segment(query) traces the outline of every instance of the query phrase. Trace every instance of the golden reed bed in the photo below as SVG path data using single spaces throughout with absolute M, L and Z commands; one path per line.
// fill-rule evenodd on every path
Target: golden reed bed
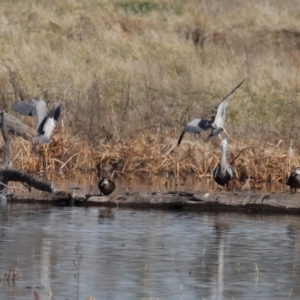
M 32 173 L 38 173 L 45 174 L 47 178 L 61 176 L 63 177 L 75 171 L 86 172 L 97 172 L 100 164 L 105 169 L 109 168 L 109 163 L 122 162 L 119 173 L 128 178 L 133 178 L 176 177 L 185 178 L 191 176 L 200 180 L 210 179 L 212 170 L 219 161 L 220 154 L 219 145 L 220 141 L 216 136 L 210 143 L 204 143 L 203 137 L 187 135 L 181 145 L 177 147 L 177 132 L 173 131 L 161 133 L 159 129 L 155 135 L 147 130 L 133 138 L 120 142 L 110 142 L 100 141 L 97 148 L 80 140 L 70 137 L 60 129 L 52 138 L 51 142 L 48 146 L 40 145 L 34 146 L 21 138 L 13 138 L 11 160 L 14 166 Z M 233 166 L 237 188 L 242 188 L 247 181 L 253 188 L 258 187 L 262 183 L 283 183 L 294 168 L 299 165 L 300 156 L 291 145 L 286 145 L 280 140 L 277 145 L 268 143 L 248 144 L 244 142 L 230 142 L 229 147 L 228 160 Z

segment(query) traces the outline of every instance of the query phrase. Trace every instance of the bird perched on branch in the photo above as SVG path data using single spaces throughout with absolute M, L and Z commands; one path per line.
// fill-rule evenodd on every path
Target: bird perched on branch
M 223 186 L 228 186 L 229 181 L 233 179 L 233 172 L 231 166 L 227 161 L 226 159 L 226 155 L 228 147 L 227 139 L 225 138 L 224 138 L 221 143 L 221 154 L 220 161 L 213 171 L 213 177 L 216 183 Z
M 297 191 L 297 188 L 300 188 L 300 167 L 297 167 L 294 172 L 291 173 L 286 183 L 286 185 L 290 186 L 290 190 L 293 194 L 294 193 Z
M 50 143 L 50 138 L 58 120 L 60 116 L 61 112 L 61 105 L 59 104 L 54 106 L 47 115 L 47 107 L 45 101 L 38 99 L 32 99 L 25 101 L 21 101 L 13 103 L 12 108 L 15 111 L 23 115 L 28 116 L 33 116 L 35 123 L 36 130 L 38 135 L 33 138 L 33 142 L 44 143 Z
M 179 146 L 183 137 L 186 132 L 198 134 L 200 134 L 209 129 L 212 128 L 211 132 L 205 141 L 207 141 L 212 137 L 217 135 L 223 131 L 228 135 L 224 127 L 226 112 L 226 108 L 228 103 L 227 101 L 232 94 L 243 84 L 244 80 L 236 86 L 232 91 L 223 98 L 217 109 L 217 111 L 216 115 L 211 118 L 211 120 L 205 120 L 198 118 L 195 119 L 188 123 L 183 129 L 178 141 L 178 146 Z

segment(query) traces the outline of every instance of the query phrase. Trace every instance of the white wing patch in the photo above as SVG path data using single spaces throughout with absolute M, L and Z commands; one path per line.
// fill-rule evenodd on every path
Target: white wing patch
M 50 137 L 56 125 L 56 120 L 55 122 L 54 118 L 48 118 L 46 122 L 45 121 L 44 130 L 44 134 L 49 140 L 50 138 Z

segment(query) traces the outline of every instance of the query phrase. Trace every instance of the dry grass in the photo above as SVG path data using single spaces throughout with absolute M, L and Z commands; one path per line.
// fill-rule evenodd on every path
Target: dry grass
M 186 137 L 181 146 L 177 148 L 177 135 L 158 127 L 155 135 L 147 129 L 135 137 L 123 142 L 115 142 L 103 143 L 96 147 L 87 146 L 75 139 L 65 137 L 61 132 L 55 134 L 51 143 L 47 146 L 37 145 L 34 149 L 30 143 L 20 138 L 14 139 L 12 160 L 15 166 L 32 173 L 38 173 L 50 179 L 58 174 L 64 177 L 76 171 L 87 172 L 96 172 L 98 164 L 107 168 L 111 162 L 123 161 L 122 168 L 118 174 L 124 174 L 129 178 L 141 177 L 148 178 L 153 178 L 157 176 L 162 176 L 166 178 L 175 177 L 186 178 L 192 175 L 202 180 L 209 179 L 213 169 L 219 161 L 220 154 L 219 145 L 219 140 L 215 138 L 211 143 L 205 143 L 197 137 Z M 244 183 L 250 180 L 254 185 L 265 182 L 274 183 L 285 183 L 286 178 L 295 167 L 300 165 L 300 157 L 296 149 L 280 141 L 276 144 L 267 143 L 263 145 L 259 143 L 231 143 L 227 158 L 233 167 L 236 179 L 242 188 Z
M 186 137 L 181 148 L 174 146 L 183 125 L 194 117 L 210 116 L 215 106 L 241 79 L 246 78 L 245 83 L 230 100 L 226 121 L 227 131 L 241 144 L 231 146 L 230 152 L 233 157 L 246 148 L 234 162 L 237 177 L 241 180 L 249 178 L 257 181 L 268 180 L 281 181 L 299 162 L 298 151 L 300 147 L 296 142 L 293 157 L 288 156 L 290 139 L 299 140 L 298 117 L 300 110 L 299 78 L 300 72 L 300 35 L 299 2 L 294 0 L 284 3 L 279 0 L 268 1 L 260 0 L 248 1 L 228 0 L 225 5 L 222 1 L 144 0 L 129 0 L 121 1 L 101 0 L 85 1 L 73 0 L 51 1 L 2 1 L 0 39 L 0 102 L 2 109 L 9 111 L 11 103 L 17 100 L 38 96 L 51 103 L 58 102 L 63 103 L 63 116 L 59 130 L 48 148 L 32 150 L 30 145 L 18 138 L 14 143 L 13 164 L 29 171 L 66 172 L 76 169 L 87 170 L 94 169 L 96 163 L 123 160 L 125 173 L 130 174 L 187 176 L 195 173 L 200 179 L 208 175 L 219 158 L 217 141 L 212 146 L 194 142 L 193 138 Z

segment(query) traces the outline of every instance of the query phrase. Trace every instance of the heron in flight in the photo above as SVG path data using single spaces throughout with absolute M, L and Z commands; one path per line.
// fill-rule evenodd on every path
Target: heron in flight
M 300 187 L 300 167 L 297 167 L 294 172 L 291 173 L 286 183 L 286 185 L 290 186 L 290 191 L 293 193 L 295 193 L 298 187 L 299 189 Z
M 232 94 L 243 84 L 244 80 L 236 86 L 232 91 L 223 98 L 217 109 L 217 111 L 216 115 L 211 118 L 211 120 L 205 120 L 198 118 L 195 119 L 188 123 L 183 129 L 178 141 L 178 146 L 179 146 L 183 137 L 186 132 L 198 134 L 200 134 L 209 129 L 212 128 L 211 132 L 205 141 L 207 141 L 212 137 L 217 135 L 223 131 L 229 136 L 226 131 L 224 127 L 226 112 L 226 108 L 228 103 L 227 101 Z
M 12 108 L 15 111 L 23 115 L 28 116 L 34 116 L 35 125 L 38 136 L 34 137 L 32 141 L 39 143 L 49 143 L 51 135 L 61 114 L 61 105 L 59 104 L 52 108 L 50 112 L 47 115 L 47 107 L 45 101 L 38 99 L 33 99 L 25 101 L 21 101 L 13 103 Z
M 221 143 L 221 156 L 220 161 L 213 171 L 213 177 L 216 183 L 223 186 L 228 186 L 229 181 L 233 179 L 233 172 L 231 166 L 227 161 L 226 159 L 226 155 L 228 147 L 228 143 L 226 138 L 224 138 Z

